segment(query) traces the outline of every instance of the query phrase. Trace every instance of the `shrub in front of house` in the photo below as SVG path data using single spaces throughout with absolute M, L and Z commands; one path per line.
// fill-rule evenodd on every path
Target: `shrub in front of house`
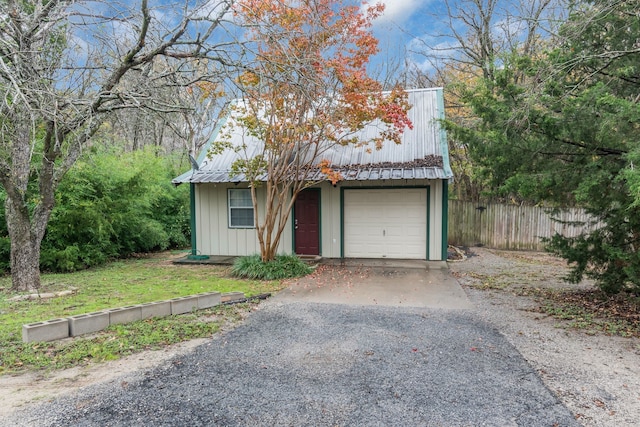
M 241 257 L 236 260 L 232 268 L 232 273 L 234 276 L 258 280 L 275 280 L 305 276 L 312 272 L 313 268 L 311 267 L 295 255 L 277 255 L 275 259 L 267 262 L 262 261 L 261 256 L 259 254 Z
M 126 153 L 105 148 L 88 154 L 76 164 L 61 183 L 56 196 L 56 203 L 42 245 L 41 268 L 48 271 L 59 272 L 73 271 L 102 264 L 111 259 L 129 256 L 134 253 L 144 253 L 187 246 L 189 237 L 188 188 L 174 188 L 170 181 L 175 174 L 170 159 L 159 155 L 153 148 Z
M 99 147 L 86 153 L 63 179 L 56 193 L 56 202 L 41 248 L 40 266 L 43 270 L 53 272 L 69 272 L 99 265 L 116 258 L 127 257 L 131 254 L 186 247 L 189 243 L 189 186 L 172 187 L 171 180 L 178 173 L 174 170 L 172 159 L 151 149 L 129 152 L 123 152 L 117 148 Z M 10 270 L 10 244 L 4 216 L 4 193 L 0 190 L 0 274 Z

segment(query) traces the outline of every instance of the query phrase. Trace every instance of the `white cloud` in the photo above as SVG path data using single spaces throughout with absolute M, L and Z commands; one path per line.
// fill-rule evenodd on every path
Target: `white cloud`
M 194 8 L 193 16 L 195 17 L 213 19 L 219 19 L 221 18 L 229 21 L 234 19 L 232 9 L 229 9 L 224 15 L 222 12 L 226 6 L 225 2 L 216 1 L 212 0 L 207 0 L 200 5 Z
M 420 38 L 414 38 L 407 43 L 407 48 L 409 52 L 407 59 L 412 66 L 423 71 L 428 72 L 434 69 L 443 62 L 455 56 L 459 49 L 459 45 L 455 40 L 442 41 L 438 42 L 437 39 L 426 37 Z
M 440 58 L 448 58 L 454 55 L 460 47 L 458 40 L 452 39 L 442 40 L 436 37 L 425 36 L 421 37 L 416 37 L 412 39 L 406 44 L 409 51 L 415 54 Z
M 423 5 L 429 2 L 429 0 L 371 0 L 368 2 L 372 5 L 377 3 L 381 3 L 385 5 L 385 9 L 382 15 L 377 20 L 377 22 L 393 22 L 397 24 L 408 20 L 414 12 L 418 11 Z

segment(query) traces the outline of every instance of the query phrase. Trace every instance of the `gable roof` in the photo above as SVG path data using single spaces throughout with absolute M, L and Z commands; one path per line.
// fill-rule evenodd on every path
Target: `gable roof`
M 406 128 L 401 137 L 401 144 L 386 143 L 378 150 L 351 144 L 346 146 L 336 145 L 325 152 L 322 157 L 328 160 L 334 170 L 340 170 L 344 180 L 428 179 L 449 179 L 453 177 L 449 162 L 449 156 L 445 130 L 440 126 L 440 119 L 444 119 L 444 101 L 442 88 L 408 90 L 408 101 L 412 107 L 407 113 L 413 125 L 413 129 Z M 197 160 L 199 168 L 185 173 L 173 180 L 173 184 L 188 183 L 246 182 L 244 175 L 230 176 L 231 164 L 240 157 L 232 149 L 208 158 L 207 153 L 213 141 L 220 137 L 224 122 L 218 126 L 210 143 L 206 145 Z M 231 143 L 235 146 L 245 143 L 248 150 L 255 150 L 255 154 L 259 153 L 263 144 L 255 138 L 243 134 L 241 130 L 231 132 Z M 379 127 L 371 124 L 358 133 L 359 140 L 370 140 L 379 134 Z M 309 181 L 324 180 L 324 175 L 318 170 L 314 175 L 306 177 Z

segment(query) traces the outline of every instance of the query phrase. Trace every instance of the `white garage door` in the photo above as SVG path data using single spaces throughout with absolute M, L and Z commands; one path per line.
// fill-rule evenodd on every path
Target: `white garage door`
M 344 256 L 352 258 L 391 258 L 426 259 L 427 217 L 427 189 L 346 189 L 344 193 Z

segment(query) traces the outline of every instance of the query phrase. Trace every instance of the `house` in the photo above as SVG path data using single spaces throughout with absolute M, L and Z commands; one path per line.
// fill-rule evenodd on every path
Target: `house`
M 443 89 L 408 90 L 409 103 L 413 106 L 407 113 L 415 128 L 405 130 L 400 146 L 389 142 L 379 150 L 368 150 L 364 147 L 340 146 L 330 151 L 328 161 L 341 171 L 344 179 L 334 186 L 326 180 L 304 191 L 299 195 L 279 247 L 280 253 L 296 253 L 302 255 L 319 255 L 326 258 L 381 258 L 445 260 L 447 255 L 447 228 L 448 182 L 453 176 L 450 166 L 446 134 L 438 119 L 444 118 Z M 197 167 L 173 180 L 173 184 L 190 183 L 192 192 L 192 215 L 193 253 L 214 256 L 235 256 L 259 253 L 259 245 L 253 223 L 254 217 L 248 185 L 241 176 L 230 176 L 230 166 L 237 154 L 231 150 L 210 157 L 206 156 L 209 143 L 197 160 Z M 221 137 L 219 128 L 213 139 Z M 376 132 L 366 128 L 362 132 Z

